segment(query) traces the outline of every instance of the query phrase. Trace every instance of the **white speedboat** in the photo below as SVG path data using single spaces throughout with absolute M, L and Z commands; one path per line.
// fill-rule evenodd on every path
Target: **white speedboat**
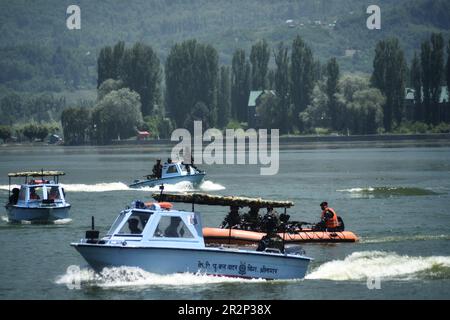
M 66 202 L 64 190 L 59 183 L 59 176 L 66 174 L 60 171 L 37 171 L 35 172 L 25 172 L 9 173 L 9 200 L 6 206 L 9 222 L 15 222 L 26 221 L 42 223 L 51 222 L 56 220 L 68 218 L 69 212 L 71 205 Z M 13 188 L 11 191 L 11 178 L 24 177 L 25 181 L 20 188 Z M 53 180 L 45 179 L 52 176 Z
M 161 177 L 156 177 L 152 175 L 145 176 L 147 179 L 136 180 L 128 186 L 131 188 L 152 187 L 165 184 L 175 184 L 183 181 L 187 181 L 191 183 L 195 186 L 200 184 L 205 177 L 206 173 L 189 164 L 185 164 L 177 161 L 178 162 L 166 162 L 162 167 L 161 173 Z
M 282 253 L 279 249 L 267 248 L 263 251 L 233 247 L 219 246 L 211 247 L 205 246 L 200 215 L 196 212 L 174 210 L 169 202 L 156 202 L 149 206 L 139 201 L 135 201 L 131 207 L 120 212 L 106 236 L 99 238 L 99 231 L 91 230 L 86 232 L 86 238 L 71 244 L 83 257 L 95 271 L 100 272 L 106 267 L 117 267 L 121 266 L 138 267 L 149 272 L 160 274 L 188 273 L 233 277 L 273 279 L 302 279 L 305 275 L 311 258 L 306 257 L 299 246 L 286 248 Z

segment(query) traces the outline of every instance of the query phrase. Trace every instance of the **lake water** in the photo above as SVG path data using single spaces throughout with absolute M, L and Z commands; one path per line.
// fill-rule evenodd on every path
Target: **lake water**
M 81 257 L 69 244 L 82 238 L 89 227 L 92 215 L 96 216 L 96 226 L 102 232 L 106 231 L 120 210 L 136 199 L 150 201 L 151 190 L 133 190 L 126 187 L 132 180 L 150 172 L 154 161 L 158 157 L 167 158 L 170 152 L 169 146 L 64 147 L 58 146 L 0 147 L 0 202 L 5 204 L 8 194 L 7 172 L 37 169 L 64 170 L 68 175 L 62 177 L 68 200 L 72 204 L 71 219 L 51 225 L 12 225 L 7 222 L 5 209 L 1 206 L 0 238 L 0 299 L 297 299 L 323 299 L 332 298 L 355 299 L 450 299 L 450 143 L 435 145 L 407 145 L 401 147 L 387 143 L 360 144 L 356 147 L 330 143 L 324 144 L 282 144 L 280 155 L 280 172 L 274 176 L 259 176 L 259 166 L 231 165 L 199 166 L 207 172 L 206 182 L 200 186 L 200 190 L 219 194 L 257 196 L 270 199 L 293 200 L 296 206 L 288 211 L 292 220 L 318 221 L 320 214 L 319 202 L 326 201 L 343 217 L 347 228 L 362 238 L 359 243 L 325 244 L 304 244 L 303 249 L 314 259 L 304 280 L 276 281 L 229 279 L 182 274 L 160 276 L 132 268 L 111 268 L 98 275 L 92 272 Z M 205 226 L 218 226 L 228 208 L 216 208 L 197 206 L 196 210 L 202 213 Z M 82 269 L 81 288 L 69 289 L 74 277 L 66 268 L 76 265 Z M 166 187 L 170 190 L 190 190 L 190 185 L 180 184 Z M 190 209 L 190 205 L 175 204 L 177 208 Z

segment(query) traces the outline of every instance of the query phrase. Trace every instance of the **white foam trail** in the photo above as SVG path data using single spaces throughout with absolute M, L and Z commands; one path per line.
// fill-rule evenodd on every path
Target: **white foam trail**
M 446 256 L 415 257 L 411 256 L 401 255 L 392 252 L 372 251 L 365 251 L 363 252 L 355 252 L 348 256 L 343 260 L 334 260 L 323 264 L 305 277 L 305 279 L 322 279 L 338 281 L 355 280 L 363 280 L 369 278 L 408 279 L 414 279 L 419 272 L 430 271 L 435 267 L 439 267 L 450 268 L 450 257 Z
M 87 184 L 61 184 L 61 186 L 66 190 L 64 191 L 73 192 L 100 192 L 115 191 L 119 191 L 130 190 L 130 188 L 125 184 L 121 182 L 114 182 L 110 183 L 100 183 L 91 185 Z
M 70 218 L 66 218 L 64 219 L 59 219 L 52 222 L 48 222 L 51 224 L 52 223 L 56 225 L 62 225 L 71 223 L 74 220 Z M 0 217 L 2 221 L 8 223 L 10 222 L 8 216 L 2 216 Z M 18 223 L 27 225 L 29 224 L 32 224 L 32 221 L 24 220 L 22 220 Z
M 438 240 L 450 240 L 450 235 L 440 234 L 442 235 L 424 235 L 402 236 L 390 236 L 374 238 L 360 238 L 359 242 L 362 243 L 376 243 L 391 242 L 412 241 L 417 241 Z
M 192 183 L 187 181 L 183 181 L 175 184 L 164 184 L 164 191 L 171 192 L 195 191 L 217 191 L 226 189 L 221 185 L 208 180 L 203 182 L 199 186 L 197 190 Z M 153 192 L 160 192 L 159 185 L 154 187 L 144 187 L 136 190 L 150 191 Z
M 267 281 L 262 279 L 247 279 L 220 277 L 189 273 L 181 273 L 166 275 L 161 275 L 147 272 L 139 268 L 133 267 L 115 267 L 111 268 L 104 268 L 100 274 L 95 273 L 92 269 L 86 268 L 82 268 L 79 273 L 67 272 L 63 275 L 58 277 L 55 281 L 58 284 L 68 284 L 72 285 L 75 283 L 93 285 L 106 288 L 114 287 L 159 286 L 187 286 L 231 282 L 262 282 Z
M 376 189 L 372 187 L 367 187 L 369 188 L 358 188 L 342 189 L 336 190 L 339 192 L 359 193 L 364 192 L 372 192 Z
M 192 183 L 187 181 L 181 181 L 181 182 L 174 184 L 164 184 L 164 191 L 169 192 L 177 192 L 190 191 L 194 191 L 194 188 Z M 154 192 L 158 192 L 160 191 L 159 187 L 160 187 L 158 184 L 157 186 L 151 187 L 142 187 L 137 189 L 133 189 L 129 188 L 129 190 L 136 190 Z
M 73 220 L 70 218 L 66 218 L 64 219 L 60 219 L 53 221 L 53 224 L 58 225 L 62 225 L 71 223 Z
M 9 186 L 7 185 L 0 185 L 0 190 L 4 190 L 7 191 L 9 190 Z M 20 188 L 20 185 L 11 185 L 11 190 L 14 188 Z
M 223 185 L 212 182 L 213 181 L 205 180 L 199 187 L 199 189 L 202 191 L 217 191 L 226 189 Z
M 124 191 L 132 191 L 159 192 L 159 186 L 151 187 L 145 187 L 137 189 L 129 188 L 125 183 L 119 182 L 113 182 L 109 183 L 85 184 L 60 184 L 67 192 L 90 192 L 88 193 L 97 192 Z M 164 184 L 164 190 L 170 192 L 198 191 L 197 190 L 192 183 L 187 181 L 182 181 L 175 184 Z M 226 188 L 221 185 L 208 180 L 202 183 L 199 187 L 198 190 L 203 191 L 214 191 L 223 190 Z M 8 185 L 0 185 L 0 190 L 8 190 Z M 20 188 L 20 185 L 11 185 L 11 189 L 14 188 Z

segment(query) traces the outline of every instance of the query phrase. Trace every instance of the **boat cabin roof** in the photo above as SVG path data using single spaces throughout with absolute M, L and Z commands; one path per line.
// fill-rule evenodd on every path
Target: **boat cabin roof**
M 46 181 L 45 177 L 53 177 L 53 180 L 55 180 L 57 184 L 59 181 L 59 176 L 61 176 L 65 175 L 65 172 L 59 171 L 46 171 L 42 170 L 40 171 L 30 171 L 18 172 L 8 173 L 9 183 L 11 186 L 11 178 L 24 177 L 25 179 L 25 184 L 29 183 L 28 179 L 31 178 L 40 178 L 37 180 Z M 30 182 L 30 184 L 35 184 L 36 179 L 32 179 L 33 183 Z
M 235 207 L 244 207 L 267 208 L 289 208 L 295 204 L 291 201 L 278 201 L 259 198 L 254 198 L 234 196 L 226 196 L 214 195 L 203 193 L 153 193 L 152 196 L 156 201 L 164 201 L 188 203 L 196 204 L 215 205 Z
M 115 220 L 107 234 L 108 241 L 111 243 L 121 243 L 125 240 L 129 245 L 150 246 L 180 247 L 195 248 L 204 247 L 204 243 L 200 215 L 194 212 L 181 211 L 170 209 L 165 209 L 158 203 L 154 203 L 148 206 L 139 201 L 135 201 L 131 208 L 123 210 Z
M 32 171 L 20 172 L 8 173 L 8 177 L 40 177 L 53 176 L 53 177 L 65 175 L 65 173 L 61 171 L 47 171 L 41 170 L 43 171 Z

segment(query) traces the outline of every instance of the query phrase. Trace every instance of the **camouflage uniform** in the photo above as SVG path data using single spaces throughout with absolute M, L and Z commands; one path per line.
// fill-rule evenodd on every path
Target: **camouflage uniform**
M 247 230 L 256 231 L 260 231 L 261 229 L 261 225 L 262 219 L 260 214 L 259 216 L 259 209 L 255 207 L 251 207 L 249 212 L 244 214 L 242 220 L 243 220 L 243 224 Z
M 239 226 L 241 223 L 241 218 L 238 211 L 239 208 L 237 207 L 231 207 L 231 209 L 227 216 L 225 218 L 220 227 L 221 228 L 231 228 L 237 226 Z

